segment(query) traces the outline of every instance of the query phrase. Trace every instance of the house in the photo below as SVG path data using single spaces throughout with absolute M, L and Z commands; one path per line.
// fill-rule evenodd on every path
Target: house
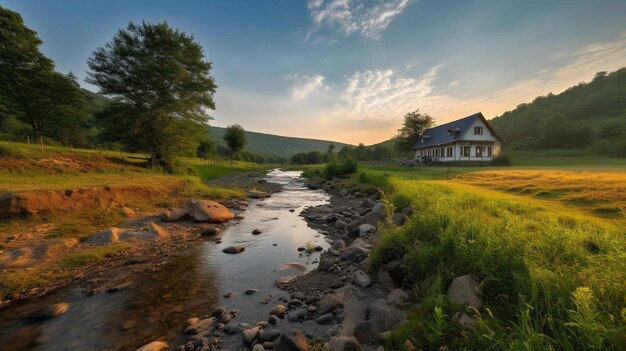
M 424 160 L 424 157 L 428 157 L 434 162 L 484 161 L 491 161 L 493 157 L 498 155 L 500 151 L 503 139 L 499 137 L 482 114 L 480 112 L 470 116 L 438 126 L 428 129 L 422 134 L 413 148 L 416 160 Z

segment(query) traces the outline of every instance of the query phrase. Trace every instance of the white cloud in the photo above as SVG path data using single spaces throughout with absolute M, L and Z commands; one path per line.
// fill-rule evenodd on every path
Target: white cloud
M 373 39 L 379 38 L 381 33 L 387 28 L 394 18 L 403 12 L 411 0 L 376 0 L 372 1 L 356 0 L 309 0 L 308 4 L 308 8 L 313 27 L 307 34 L 305 41 L 309 39 L 314 32 L 325 26 L 336 30 L 345 35 L 349 35 L 357 33 L 366 38 Z
M 290 75 L 286 77 L 293 81 L 291 89 L 291 95 L 294 100 L 302 100 L 306 98 L 311 94 L 320 89 L 327 89 L 328 87 L 324 85 L 324 76 L 317 74 L 313 75 Z

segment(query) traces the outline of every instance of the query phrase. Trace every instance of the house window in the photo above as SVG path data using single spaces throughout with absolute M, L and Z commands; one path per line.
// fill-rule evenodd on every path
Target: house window
M 445 148 L 441 148 L 440 151 L 440 156 L 443 157 L 444 157 L 445 153 Z
M 451 147 L 447 147 L 446 150 L 446 157 L 452 157 L 453 155 L 452 156 L 453 152 L 453 148 Z
M 463 146 L 461 149 L 461 156 L 465 157 L 469 157 L 470 155 L 470 151 L 471 147 L 469 146 Z
M 475 149 L 475 156 L 478 157 L 482 157 L 483 153 L 483 147 L 481 146 L 476 146 Z
M 477 135 L 483 135 L 483 127 L 474 127 L 474 134 Z
M 493 147 L 489 146 L 487 148 L 487 157 L 491 157 L 492 155 L 492 148 Z

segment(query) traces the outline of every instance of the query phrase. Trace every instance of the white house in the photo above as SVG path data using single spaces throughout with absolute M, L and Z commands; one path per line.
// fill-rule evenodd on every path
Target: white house
M 498 155 L 500 151 L 503 139 L 499 137 L 482 114 L 480 112 L 470 116 L 445 124 L 428 129 L 422 134 L 413 148 L 415 152 L 415 158 L 419 160 L 425 157 L 430 157 L 433 162 L 484 161 L 491 161 L 493 157 Z

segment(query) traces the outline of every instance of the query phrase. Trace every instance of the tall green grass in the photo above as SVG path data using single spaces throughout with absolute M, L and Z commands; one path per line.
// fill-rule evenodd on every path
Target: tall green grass
M 405 285 L 421 303 L 410 330 L 400 328 L 388 343 L 391 349 L 402 349 L 408 334 L 424 350 L 435 350 L 444 345 L 454 349 L 485 350 L 620 350 L 626 343 L 626 233 L 623 228 L 599 221 L 594 221 L 530 203 L 514 201 L 504 197 L 487 197 L 478 193 L 420 181 L 404 180 L 391 177 L 389 183 L 394 192 L 404 194 L 393 200 L 404 203 L 409 197 L 415 213 L 402 228 L 387 227 L 382 229 L 370 258 L 370 263 L 376 268 L 393 259 L 400 259 L 405 273 Z M 479 320 L 478 327 L 463 331 L 450 317 L 464 310 L 443 298 L 447 287 L 454 277 L 472 274 L 481 281 L 481 299 L 486 308 L 468 312 Z M 446 325 L 442 326 L 439 319 L 446 315 Z

